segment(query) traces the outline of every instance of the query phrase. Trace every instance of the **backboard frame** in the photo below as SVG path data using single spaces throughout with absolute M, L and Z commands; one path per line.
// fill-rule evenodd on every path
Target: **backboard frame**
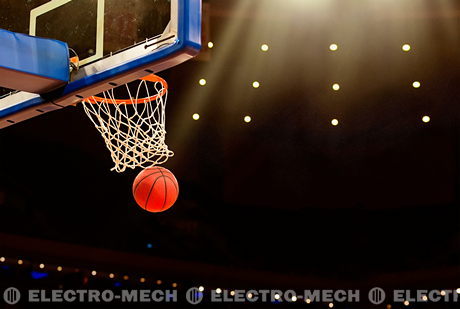
M 162 35 L 147 40 L 122 51 L 92 62 L 94 59 L 88 59 L 65 87 L 44 95 L 33 94 L 21 91 L 0 98 L 0 129 L 30 118 L 80 102 L 84 98 L 94 95 L 153 73 L 157 73 L 182 63 L 196 56 L 201 48 L 201 0 L 171 0 L 171 20 Z M 34 34 L 34 21 L 44 10 L 37 8 L 31 15 L 31 22 L 30 33 Z M 53 0 L 45 5 L 59 5 L 73 0 Z M 104 0 L 98 0 L 98 12 L 103 6 Z M 96 50 L 96 55 L 101 56 L 100 51 Z

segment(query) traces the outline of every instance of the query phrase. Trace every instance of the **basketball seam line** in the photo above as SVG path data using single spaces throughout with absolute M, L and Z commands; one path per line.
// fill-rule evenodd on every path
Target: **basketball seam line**
M 163 176 L 169 179 L 173 184 L 175 188 L 177 193 L 178 193 L 179 189 L 178 191 L 178 186 L 176 185 L 177 181 L 174 176 L 174 179 L 169 176 Z
M 152 185 L 147 198 L 145 203 L 144 210 L 147 210 L 147 205 L 152 191 L 155 185 L 158 180 L 159 177 L 158 176 L 155 180 L 155 181 Z
M 153 173 L 150 174 L 146 176 L 137 182 L 137 183 L 134 189 L 133 190 L 133 194 L 135 193 L 137 189 L 141 182 L 145 180 L 147 178 L 158 173 L 160 173 L 159 169 L 157 172 Z
M 162 177 L 164 181 L 165 190 L 164 199 L 163 205 L 161 209 L 163 212 L 166 203 L 167 195 L 167 190 L 166 181 L 162 171 L 160 170 L 161 175 L 162 173 Z
M 165 175 L 162 177 L 169 179 L 171 181 L 175 188 L 176 192 L 176 197 L 175 201 L 177 201 L 178 196 L 179 192 L 178 188 L 177 181 L 173 175 L 173 178 L 169 177 L 171 176 Z

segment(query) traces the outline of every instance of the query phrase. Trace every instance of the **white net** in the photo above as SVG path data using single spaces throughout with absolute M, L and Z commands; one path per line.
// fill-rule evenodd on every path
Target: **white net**
M 150 75 L 141 79 L 139 84 L 132 92 L 132 87 L 127 84 L 105 92 L 99 97 L 89 97 L 82 101 L 86 113 L 102 136 L 115 164 L 112 170 L 122 172 L 129 168 L 133 169 L 137 167 L 146 168 L 166 162 L 173 154 L 165 143 L 166 132 L 165 127 L 165 110 L 167 98 L 167 85 L 164 80 L 154 75 Z M 124 91 L 129 98 L 125 100 L 115 99 L 117 94 Z

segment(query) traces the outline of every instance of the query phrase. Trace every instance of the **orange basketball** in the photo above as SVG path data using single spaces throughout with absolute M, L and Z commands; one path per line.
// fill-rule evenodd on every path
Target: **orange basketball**
M 176 201 L 178 197 L 179 188 L 175 176 L 167 169 L 160 167 L 152 167 L 141 171 L 135 179 L 133 185 L 133 192 L 134 198 L 138 205 L 149 212 L 161 212 L 170 208 Z

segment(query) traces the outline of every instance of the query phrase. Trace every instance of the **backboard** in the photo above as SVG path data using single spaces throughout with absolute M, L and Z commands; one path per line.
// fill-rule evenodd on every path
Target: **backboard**
M 71 57 L 77 55 L 80 60 L 80 69 L 72 74 L 70 83 L 64 88 L 42 96 L 34 94 L 6 89 L 0 89 L 0 128 L 5 127 L 40 114 L 79 102 L 84 98 L 88 97 L 150 74 L 159 72 L 181 63 L 195 56 L 201 47 L 201 0 L 32 0 L 22 1 L 0 0 L 1 15 L 0 20 L 0 28 L 17 32 L 64 41 L 69 45 Z

